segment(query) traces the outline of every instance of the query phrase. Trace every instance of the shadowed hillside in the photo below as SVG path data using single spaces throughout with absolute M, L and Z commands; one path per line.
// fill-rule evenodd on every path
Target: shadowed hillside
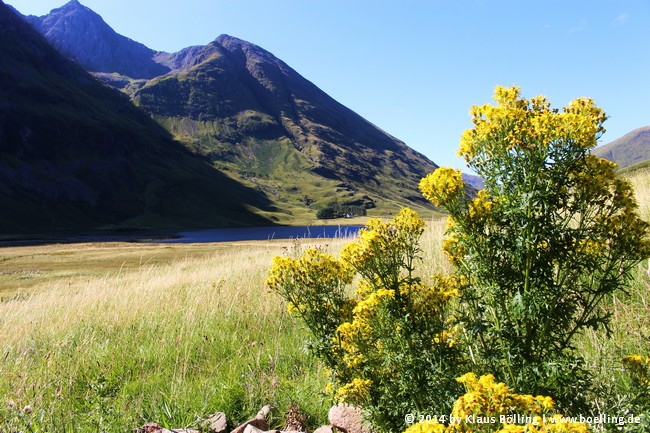
M 129 102 L 127 98 L 97 81 L 81 68 L 63 57 L 26 23 L 0 1 L 0 165 L 0 231 L 97 228 L 128 228 L 268 224 L 268 220 L 253 214 L 252 210 L 271 210 L 269 201 L 261 194 L 243 186 L 223 175 L 173 141 L 165 130 Z

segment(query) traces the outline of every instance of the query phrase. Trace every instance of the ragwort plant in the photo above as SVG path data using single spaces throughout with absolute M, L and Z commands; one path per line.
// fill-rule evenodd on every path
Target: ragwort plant
M 650 430 L 650 357 L 638 355 L 631 355 L 623 358 L 623 364 L 627 372 L 632 379 L 630 389 L 627 396 L 629 400 L 628 405 L 628 413 L 637 414 L 641 416 L 641 423 L 634 429 L 627 429 L 631 432 L 646 432 Z
M 456 400 L 450 415 L 424 420 L 409 427 L 404 433 L 469 433 L 478 431 L 484 433 L 588 433 L 588 425 L 577 420 L 565 417 L 554 411 L 554 403 L 551 397 L 514 393 L 505 383 L 497 383 L 491 374 L 478 377 L 473 373 L 468 373 L 456 379 L 466 387 L 466 393 Z
M 275 258 L 267 284 L 273 290 L 281 294 L 289 302 L 289 311 L 302 318 L 313 335 L 312 350 L 326 362 L 331 371 L 331 382 L 328 387 L 335 400 L 361 406 L 372 424 L 381 431 L 395 432 L 403 430 L 405 413 L 425 414 L 435 410 L 449 413 L 455 397 L 463 390 L 454 379 L 459 373 L 462 362 L 450 313 L 451 306 L 458 296 L 458 283 L 455 277 L 434 276 L 426 283 L 414 273 L 420 250 L 418 244 L 425 223 L 411 210 L 403 209 L 397 217 L 387 222 L 371 219 L 356 241 L 344 246 L 338 259 L 315 249 L 307 250 L 301 258 Z M 348 296 L 345 288 L 355 278 L 356 293 Z
M 435 275 L 428 285 L 414 275 L 423 223 L 413 212 L 405 208 L 395 220 L 384 223 L 372 218 L 357 240 L 342 249 L 339 259 L 312 249 L 300 258 L 276 258 L 267 285 L 288 300 L 290 311 L 302 318 L 313 334 L 312 348 L 331 368 L 330 390 L 337 400 L 360 405 L 378 431 L 398 431 L 404 429 L 404 414 L 412 413 L 416 421 L 432 414 L 451 413 L 454 417 L 499 416 L 499 420 L 480 427 L 483 432 L 585 432 L 587 425 L 570 422 L 553 412 L 555 404 L 570 416 L 588 412 L 589 377 L 574 346 L 575 338 L 587 328 L 608 330 L 609 315 L 601 302 L 624 287 L 633 268 L 650 253 L 647 224 L 638 216 L 631 186 L 614 173 L 614 164 L 589 154 L 604 130 L 605 114 L 588 99 L 577 99 L 562 110 L 553 109 L 543 96 L 525 100 L 517 88 L 496 87 L 496 104 L 472 108 L 473 129 L 464 132 L 459 153 L 485 181 L 485 189 L 469 198 L 459 170 L 440 168 L 422 180 L 419 186 L 425 197 L 450 213 L 443 249 L 456 270 L 452 276 Z M 413 425 L 408 433 L 473 431 L 478 423 L 466 417 L 465 421 L 433 420 Z M 630 358 L 625 366 L 640 378 L 647 378 L 647 363 Z M 462 382 L 468 392 L 452 404 Z M 506 417 L 519 414 L 531 416 L 523 422 Z M 356 283 L 356 296 L 347 295 L 350 283 Z
M 649 252 L 648 225 L 639 216 L 630 184 L 615 174 L 615 164 L 589 154 L 604 130 L 605 113 L 588 98 L 575 99 L 562 110 L 552 109 L 545 97 L 522 98 L 518 87 L 496 87 L 494 105 L 474 106 L 471 111 L 474 127 L 463 133 L 459 152 L 470 168 L 485 180 L 485 188 L 472 200 L 464 194 L 460 171 L 441 167 L 421 181 L 420 187 L 425 197 L 449 212 L 449 224 L 443 248 L 455 266 L 457 276 L 466 283 L 461 289 L 461 313 L 466 345 L 476 372 L 493 374 L 516 390 L 551 395 L 563 409 L 575 412 L 587 409 L 586 394 L 589 387 L 589 377 L 573 344 L 577 335 L 587 328 L 607 328 L 610 316 L 600 303 L 617 290 L 624 289 L 631 272 Z

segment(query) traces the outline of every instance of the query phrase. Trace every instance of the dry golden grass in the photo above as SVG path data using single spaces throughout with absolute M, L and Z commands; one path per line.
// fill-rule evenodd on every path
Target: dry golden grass
M 0 264 L 0 278 L 8 295 L 0 304 L 0 396 L 0 430 L 25 428 L 17 410 L 2 406 L 13 400 L 16 409 L 30 404 L 34 411 L 30 423 L 39 418 L 45 431 L 127 431 L 148 421 L 167 422 L 173 427 L 193 425 L 202 417 L 221 409 L 240 422 L 265 404 L 275 404 L 281 412 L 292 401 L 302 400 L 308 413 L 323 419 L 326 405 L 321 394 L 326 376 L 318 363 L 304 352 L 305 333 L 295 320 L 287 315 L 282 299 L 269 293 L 264 283 L 273 256 L 288 254 L 298 246 L 289 240 L 222 244 L 170 245 L 110 244 L 53 245 L 3 249 Z M 326 243 L 302 241 L 301 249 L 313 244 L 336 251 L 344 241 L 337 240 Z M 17 272 L 33 272 L 29 279 L 9 280 Z

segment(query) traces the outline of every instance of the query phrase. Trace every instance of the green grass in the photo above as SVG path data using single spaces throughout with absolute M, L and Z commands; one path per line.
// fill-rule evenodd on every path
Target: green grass
M 0 304 L 0 396 L 0 430 L 24 430 L 30 421 L 37 431 L 75 432 L 98 431 L 125 432 L 152 420 L 168 427 L 197 426 L 202 418 L 217 411 L 225 411 L 235 424 L 253 416 L 262 405 L 271 404 L 277 408 L 275 423 L 281 423 L 278 416 L 295 399 L 315 419 L 324 420 L 328 403 L 320 393 L 327 377 L 316 361 L 304 353 L 305 333 L 287 313 L 280 300 L 266 292 L 263 281 L 272 256 L 283 253 L 290 246 L 279 243 L 234 244 L 206 255 L 202 247 L 190 246 L 180 247 L 156 263 L 149 262 L 135 263 L 150 253 L 151 247 L 97 247 L 90 245 L 58 251 L 50 247 L 28 247 L 27 255 L 16 255 L 0 264 L 5 279 L 7 269 L 18 269 L 41 251 L 53 258 L 53 266 L 41 275 L 41 281 L 19 290 Z M 19 411 L 29 404 L 34 411 L 21 419 Z M 188 258 L 178 259 L 182 249 L 187 252 Z M 68 253 L 71 260 L 60 260 Z

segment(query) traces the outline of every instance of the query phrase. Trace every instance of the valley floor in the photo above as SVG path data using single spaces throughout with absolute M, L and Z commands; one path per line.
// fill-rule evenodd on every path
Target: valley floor
M 263 241 L 226 243 L 157 245 L 117 242 L 0 247 L 0 431 L 84 432 L 89 431 L 123 432 L 153 421 L 169 427 L 196 427 L 205 416 L 223 410 L 235 424 L 248 418 L 266 403 L 274 406 L 273 427 L 280 427 L 289 404 L 295 401 L 309 415 L 310 426 L 320 425 L 326 418 L 332 399 L 323 392 L 328 379 L 325 369 L 305 351 L 307 332 L 288 313 L 280 298 L 267 290 L 264 282 L 275 255 L 293 255 L 313 244 L 336 254 L 346 240 Z M 630 295 L 615 296 L 606 306 L 614 316 L 611 339 L 597 332 L 586 334 L 579 344 L 602 387 L 614 393 L 622 376 L 619 359 L 644 347 L 650 328 L 650 282 L 644 262 L 630 288 Z M 422 241 L 423 269 L 426 274 L 451 270 L 441 251 L 445 220 L 430 221 Z M 636 178 L 643 214 L 647 216 L 648 174 Z

